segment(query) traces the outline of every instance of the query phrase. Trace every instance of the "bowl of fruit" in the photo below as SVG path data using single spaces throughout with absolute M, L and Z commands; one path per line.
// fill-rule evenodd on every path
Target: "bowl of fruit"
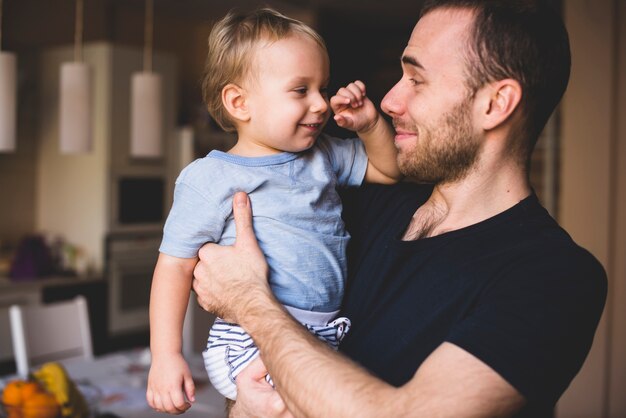
M 46 391 L 42 385 L 37 381 L 16 379 L 8 382 L 3 391 L 1 405 L 3 417 L 12 418 L 57 418 L 62 417 L 61 413 L 61 409 L 54 395 Z
M 5 384 L 0 399 L 0 417 L 5 418 L 88 418 L 97 409 L 96 404 L 86 399 L 77 386 L 68 376 L 63 367 L 58 363 L 47 363 L 30 375 L 28 379 L 14 379 Z

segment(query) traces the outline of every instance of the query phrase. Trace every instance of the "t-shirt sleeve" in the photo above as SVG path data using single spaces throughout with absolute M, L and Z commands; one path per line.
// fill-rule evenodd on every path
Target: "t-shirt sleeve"
M 534 404 L 553 405 L 558 399 L 581 368 L 591 346 L 596 328 L 604 307 L 607 289 L 606 274 L 597 260 L 584 250 L 561 255 L 555 254 L 539 255 L 510 267 L 484 294 L 471 313 L 454 327 L 446 340 L 469 352 L 492 368 Z
M 202 245 L 208 242 L 218 242 L 224 227 L 224 219 L 228 216 L 220 213 L 220 208 L 213 200 L 202 194 L 199 190 L 179 179 L 176 183 L 173 204 L 165 224 L 162 242 L 159 251 L 172 256 L 183 258 L 192 258 L 197 256 L 198 251 Z
M 331 166 L 337 177 L 337 185 L 343 187 L 361 185 L 364 179 L 367 168 L 368 160 L 363 143 L 359 138 L 341 139 L 323 135 L 318 140 L 318 144 L 321 150 L 328 156 Z

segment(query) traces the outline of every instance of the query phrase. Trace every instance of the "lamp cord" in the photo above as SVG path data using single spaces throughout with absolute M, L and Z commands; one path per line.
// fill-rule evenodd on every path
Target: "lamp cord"
M 153 42 L 153 33 L 154 7 L 153 0 L 146 0 L 145 21 L 144 29 L 145 31 L 145 43 L 143 60 L 144 72 L 152 72 L 152 62 L 153 54 L 152 56 Z
M 74 58 L 76 62 L 82 62 L 82 52 L 83 30 L 83 0 L 76 0 L 75 30 Z

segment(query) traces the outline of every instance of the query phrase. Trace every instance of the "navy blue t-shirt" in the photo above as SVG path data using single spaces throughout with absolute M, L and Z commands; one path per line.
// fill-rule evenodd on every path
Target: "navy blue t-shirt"
M 605 303 L 607 282 L 603 267 L 591 254 L 574 243 L 568 234 L 552 219 L 533 194 L 508 210 L 477 224 L 429 238 L 403 242 L 401 238 L 417 208 L 428 199 L 433 187 L 404 183 L 394 186 L 368 186 L 344 192 L 344 218 L 352 237 L 349 249 L 349 275 L 342 313 L 352 321 L 352 328 L 340 346 L 341 351 L 390 384 L 400 386 L 410 380 L 423 361 L 441 344 L 446 341 L 461 347 L 494 369 L 527 399 L 527 407 L 517 416 L 550 417 L 554 405 L 581 367 L 589 350 Z

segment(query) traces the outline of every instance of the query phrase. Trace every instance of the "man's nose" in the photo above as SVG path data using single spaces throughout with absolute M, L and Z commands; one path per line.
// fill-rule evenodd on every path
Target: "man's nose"
M 381 103 L 381 109 L 387 114 L 391 116 L 400 114 L 403 108 L 399 93 L 399 82 L 394 85 L 390 91 L 386 94 Z

